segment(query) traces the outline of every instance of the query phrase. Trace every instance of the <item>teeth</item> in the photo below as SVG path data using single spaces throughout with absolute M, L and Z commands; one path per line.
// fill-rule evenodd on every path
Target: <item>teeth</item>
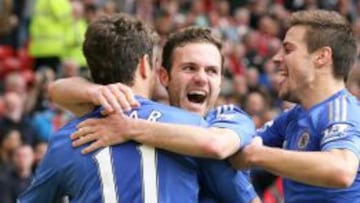
M 206 93 L 202 91 L 198 91 L 194 90 L 195 91 L 190 91 L 189 94 L 191 94 L 204 95 L 202 96 L 206 95 Z

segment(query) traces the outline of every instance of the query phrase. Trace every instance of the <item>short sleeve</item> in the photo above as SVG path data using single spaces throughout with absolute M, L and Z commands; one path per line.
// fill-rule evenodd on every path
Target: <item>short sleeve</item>
M 224 128 L 232 130 L 237 133 L 240 139 L 241 143 L 240 148 L 248 144 L 256 134 L 255 127 L 254 123 L 249 115 L 237 107 L 233 105 L 224 105 L 218 107 L 209 113 L 206 119 L 209 125 L 209 127 L 213 127 Z
M 320 145 L 321 143 L 321 151 L 325 151 L 333 149 L 346 149 L 352 151 L 360 160 L 360 130 L 354 126 L 348 123 L 334 123 L 326 128 L 322 133 L 323 136 Z

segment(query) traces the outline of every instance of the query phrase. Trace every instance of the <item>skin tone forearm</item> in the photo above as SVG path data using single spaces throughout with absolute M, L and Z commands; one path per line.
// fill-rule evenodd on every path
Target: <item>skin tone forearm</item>
M 359 164 L 359 161 L 355 154 L 347 150 L 335 150 L 316 152 L 303 152 L 293 151 L 261 146 L 253 146 L 245 147 L 243 154 L 239 153 L 232 157 L 231 161 L 234 167 L 238 168 L 242 168 L 250 166 L 256 166 L 261 167 L 277 175 L 307 184 L 318 186 L 340 188 L 349 187 L 353 182 L 356 175 Z
M 104 108 L 103 114 L 109 114 L 114 112 L 118 113 L 122 113 L 123 110 L 127 111 L 131 109 L 131 107 L 137 107 L 138 105 L 130 88 L 124 85 L 119 83 L 111 84 L 104 86 L 91 83 L 84 79 L 79 77 L 71 77 L 73 78 L 60 79 L 50 84 L 48 88 L 49 94 L 52 100 L 59 105 L 72 112 L 77 116 L 81 116 L 87 113 L 92 110 L 95 106 L 100 105 Z
M 192 126 L 171 124 L 152 122 L 140 119 L 136 120 L 117 114 L 113 114 L 100 119 L 89 119 L 79 124 L 79 130 L 72 135 L 73 145 L 76 147 L 92 141 L 95 141 L 83 150 L 83 153 L 88 153 L 102 147 L 122 143 L 130 139 L 159 148 L 182 154 L 201 157 L 205 157 L 219 159 L 223 159 L 228 157 L 237 151 L 240 145 L 240 140 L 237 134 L 232 130 L 217 128 L 204 128 Z
M 235 153 L 239 149 L 240 143 L 239 136 L 232 130 L 220 128 L 203 128 L 191 126 L 148 122 L 143 120 L 136 121 L 133 129 L 137 129 L 131 138 L 139 142 L 177 153 L 195 156 L 219 159 L 224 159 Z
M 90 111 L 95 105 L 90 102 L 89 99 L 87 89 L 93 85 L 84 79 L 77 77 L 72 78 L 60 79 L 56 81 L 49 84 L 48 89 L 49 94 L 52 101 L 68 110 L 72 112 L 77 116 L 81 116 Z

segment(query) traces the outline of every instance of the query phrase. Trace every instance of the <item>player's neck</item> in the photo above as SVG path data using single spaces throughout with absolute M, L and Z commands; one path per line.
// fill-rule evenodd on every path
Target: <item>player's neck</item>
M 309 109 L 314 106 L 324 101 L 329 98 L 336 93 L 345 88 L 345 84 L 344 82 L 340 80 L 329 79 L 325 81 L 318 81 L 306 90 L 303 91 L 303 96 L 302 94 L 300 103 L 305 109 Z
M 134 94 L 145 98 L 150 99 L 150 92 L 147 87 L 147 85 L 136 82 L 135 83 L 131 88 L 132 89 Z

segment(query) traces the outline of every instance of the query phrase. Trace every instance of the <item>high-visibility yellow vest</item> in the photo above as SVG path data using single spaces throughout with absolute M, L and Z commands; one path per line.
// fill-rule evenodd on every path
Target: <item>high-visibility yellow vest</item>
M 83 42 L 84 42 L 87 25 L 85 19 L 81 19 L 72 23 L 72 25 L 66 33 L 65 38 L 65 42 L 66 50 L 63 56 L 63 58 L 67 59 L 69 58 L 75 60 L 82 67 L 86 67 L 87 63 L 85 58 L 83 54 L 82 47 Z
M 67 29 L 71 24 L 72 14 L 72 10 L 71 5 L 69 0 L 36 0 L 33 17 L 30 26 L 30 44 L 29 51 L 32 56 L 37 57 L 43 57 L 56 56 L 61 57 L 65 50 L 65 33 Z

